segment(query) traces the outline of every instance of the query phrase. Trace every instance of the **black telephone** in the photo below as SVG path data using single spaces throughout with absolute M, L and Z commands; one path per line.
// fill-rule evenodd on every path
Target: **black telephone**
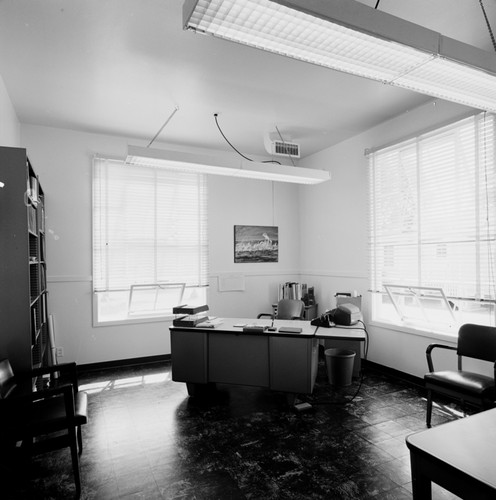
M 311 321 L 311 325 L 321 327 L 329 328 L 338 325 L 348 326 L 357 323 L 360 317 L 360 311 L 358 307 L 350 303 L 340 305 L 336 308 L 325 312 L 319 317 Z
M 336 310 L 329 310 L 324 313 L 318 317 L 313 319 L 311 322 L 311 325 L 320 327 L 329 328 L 335 326 L 333 319 L 334 314 L 332 313 Z

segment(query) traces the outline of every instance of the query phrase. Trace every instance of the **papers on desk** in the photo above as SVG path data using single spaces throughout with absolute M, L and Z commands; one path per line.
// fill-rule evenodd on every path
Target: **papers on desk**
M 220 318 L 214 317 L 210 317 L 205 321 L 196 325 L 197 328 L 214 328 L 222 324 L 224 319 Z
M 279 332 L 284 333 L 300 333 L 302 332 L 302 328 L 298 327 L 284 327 L 284 326 L 279 328 Z

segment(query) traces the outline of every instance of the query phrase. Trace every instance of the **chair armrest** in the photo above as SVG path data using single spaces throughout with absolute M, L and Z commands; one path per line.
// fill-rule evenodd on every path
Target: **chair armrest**
M 74 362 L 67 363 L 62 363 L 57 365 L 47 366 L 32 369 L 29 375 L 30 377 L 39 376 L 47 374 L 53 374 L 60 371 L 60 374 L 66 376 L 70 381 L 73 386 L 75 393 L 79 392 L 78 391 L 78 385 L 77 364 Z
M 76 372 L 76 366 L 77 366 L 75 362 L 68 362 L 70 363 L 65 363 L 54 365 L 48 366 L 44 366 L 37 368 L 32 369 L 30 373 L 32 377 L 33 376 L 37 376 L 56 372 L 60 371 L 61 372 Z
M 268 317 L 274 319 L 274 315 L 270 313 L 261 313 L 257 315 L 257 319 L 259 319 L 263 317 Z
M 426 352 L 426 357 L 429 370 L 429 372 L 433 372 L 434 370 L 432 359 L 432 355 L 431 354 L 434 348 L 439 348 L 448 350 L 452 350 L 456 351 L 458 347 L 446 345 L 444 344 L 432 343 L 427 347 Z
M 33 391 L 30 395 L 30 399 L 33 401 L 37 400 L 44 399 L 55 396 L 68 394 L 70 391 L 72 394 L 73 386 L 71 383 L 63 383 L 53 387 L 49 387 L 41 390 Z

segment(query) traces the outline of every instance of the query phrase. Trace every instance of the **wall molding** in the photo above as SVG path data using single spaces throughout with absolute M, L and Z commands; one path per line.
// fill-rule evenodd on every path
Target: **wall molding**
M 329 278 L 339 278 L 358 279 L 367 280 L 368 276 L 361 273 L 350 271 L 320 270 L 294 270 L 272 271 L 263 272 L 257 271 L 242 271 L 217 271 L 209 275 L 210 278 L 217 278 L 221 275 L 226 274 L 241 274 L 247 277 L 261 277 L 284 276 L 290 275 L 299 277 L 304 276 L 313 276 Z
M 74 282 L 92 282 L 92 276 L 81 276 L 73 275 L 75 276 L 67 275 L 52 275 L 48 275 L 47 278 L 47 282 L 51 283 Z
M 358 272 L 348 271 L 324 270 L 293 270 L 287 269 L 285 270 L 266 271 L 254 270 L 245 271 L 235 270 L 227 270 L 223 271 L 217 270 L 209 274 L 209 279 L 218 279 L 220 275 L 231 274 L 241 274 L 248 278 L 281 277 L 293 276 L 297 277 L 306 276 L 312 276 L 324 278 L 335 278 L 356 279 L 367 280 L 369 277 Z M 74 275 L 47 275 L 47 282 L 52 283 L 89 282 L 93 281 L 92 276 Z
M 358 279 L 367 280 L 369 277 L 358 272 L 348 271 L 322 270 L 303 270 L 298 274 L 305 276 L 313 276 L 329 278 L 335 278 Z

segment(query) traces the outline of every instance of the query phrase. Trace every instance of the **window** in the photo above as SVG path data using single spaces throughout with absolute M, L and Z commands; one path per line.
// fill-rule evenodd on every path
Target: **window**
M 207 199 L 206 179 L 203 175 L 173 171 L 158 168 L 129 166 L 120 161 L 95 158 L 93 168 L 93 271 L 94 315 L 96 324 L 126 321 L 138 321 L 171 315 L 173 306 L 183 303 L 197 305 L 206 304 L 206 287 L 208 282 Z
M 496 156 L 495 149 L 495 119 L 493 115 L 481 114 L 369 154 L 370 218 L 370 259 L 373 320 L 412 326 L 419 329 L 456 334 L 460 324 L 468 322 L 495 325 Z

